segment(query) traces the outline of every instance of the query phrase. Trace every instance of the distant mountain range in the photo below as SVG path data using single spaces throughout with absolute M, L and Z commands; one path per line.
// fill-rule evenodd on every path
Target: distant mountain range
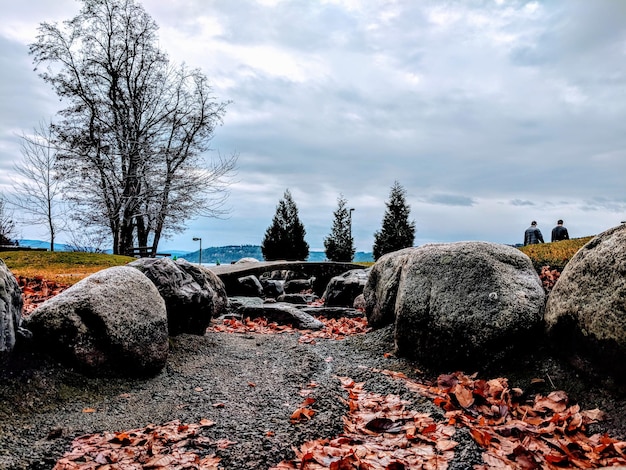
M 232 245 L 228 246 L 203 248 L 202 253 L 202 259 L 203 263 L 212 264 L 229 264 L 237 261 L 243 258 L 254 258 L 259 260 L 263 260 L 261 246 L 255 245 Z M 179 250 L 158 250 L 165 251 L 173 257 L 182 258 L 195 263 L 199 262 L 199 250 L 194 252 L 190 252 Z M 50 243 L 40 240 L 18 239 L 19 246 L 35 248 L 50 248 Z M 354 259 L 355 262 L 373 262 L 373 256 L 371 252 L 356 252 Z M 317 262 L 326 261 L 326 257 L 325 252 L 311 251 L 307 261 Z M 59 244 L 55 243 L 54 247 L 55 251 L 73 251 L 72 246 L 65 244 Z M 113 250 L 104 250 L 109 254 Z

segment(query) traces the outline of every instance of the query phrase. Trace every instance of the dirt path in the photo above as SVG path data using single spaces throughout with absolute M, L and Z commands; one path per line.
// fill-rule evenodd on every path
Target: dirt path
M 51 469 L 59 458 L 70 449 L 72 440 L 79 435 L 143 428 L 151 423 L 159 425 L 175 420 L 185 423 L 197 423 L 204 419 L 215 423 L 201 431 L 208 443 L 200 452 L 220 457 L 220 469 L 267 469 L 295 456 L 292 447 L 323 437 L 332 438 L 340 435 L 347 410 L 347 394 L 338 377 L 351 377 L 373 393 L 398 395 L 409 402 L 412 409 L 443 419 L 443 412 L 431 400 L 407 389 L 402 383 L 376 371 L 382 369 L 402 372 L 412 377 L 421 377 L 413 363 L 385 354 L 393 348 L 390 330 L 385 329 L 339 341 L 319 340 L 312 344 L 300 344 L 296 334 L 273 335 L 210 333 L 203 337 L 183 335 L 172 339 L 171 353 L 166 368 L 156 377 L 140 380 L 88 378 L 37 356 L 15 354 L 8 371 L 0 375 L 0 469 Z M 528 386 L 532 378 L 549 376 L 557 385 L 561 385 L 584 406 L 605 408 L 611 418 L 596 428 L 623 439 L 626 419 L 625 401 L 600 383 L 587 384 L 570 369 L 553 360 L 542 358 L 515 365 L 510 369 L 512 386 Z M 466 430 L 459 430 L 454 437 L 458 444 L 449 468 L 466 469 L 482 462 L 482 451 Z M 314 401 L 312 419 L 293 424 L 289 417 L 301 406 L 306 389 Z M 547 392 L 551 387 L 547 380 L 540 386 Z

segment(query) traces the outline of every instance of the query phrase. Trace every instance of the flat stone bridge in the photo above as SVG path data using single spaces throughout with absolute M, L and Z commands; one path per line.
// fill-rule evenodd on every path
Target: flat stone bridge
M 236 286 L 238 282 L 238 278 L 250 275 L 254 275 L 259 278 L 263 273 L 279 270 L 289 270 L 304 273 L 308 278 L 314 277 L 313 289 L 316 294 L 321 296 L 331 278 L 355 269 L 367 269 L 362 265 L 353 263 L 335 262 L 328 261 L 322 262 L 282 261 L 265 261 L 261 262 L 250 262 L 213 266 L 208 266 L 224 283 L 227 293 L 237 290 L 231 287 Z

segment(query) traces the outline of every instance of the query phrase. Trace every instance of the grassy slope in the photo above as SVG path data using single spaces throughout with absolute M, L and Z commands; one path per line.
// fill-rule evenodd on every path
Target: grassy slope
M 67 252 L 25 251 L 14 251 L 0 252 L 0 257 L 15 275 L 30 278 L 39 277 L 62 284 L 74 284 L 83 278 L 100 270 L 114 266 L 124 265 L 135 259 L 131 257 L 106 254 Z
M 550 243 L 528 245 L 520 248 L 520 250 L 531 258 L 536 269 L 539 271 L 542 266 L 549 266 L 552 268 L 562 270 L 565 265 L 576 253 L 583 246 L 593 238 L 591 235 L 587 237 L 578 238 Z

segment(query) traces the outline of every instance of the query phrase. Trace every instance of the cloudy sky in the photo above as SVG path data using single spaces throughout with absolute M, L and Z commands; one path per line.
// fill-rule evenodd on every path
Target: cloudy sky
M 380 228 L 390 188 L 396 179 L 405 189 L 417 230 L 415 244 L 468 240 L 519 243 L 531 220 L 537 220 L 546 238 L 559 217 L 564 219 L 572 237 L 594 235 L 626 220 L 626 2 L 618 0 L 511 1 L 507 0 L 444 1 L 438 0 L 145 0 L 141 2 L 160 27 L 160 44 L 173 62 L 198 67 L 208 76 L 219 99 L 232 101 L 211 145 L 222 154 L 239 153 L 237 182 L 231 186 L 229 218 L 192 220 L 184 233 L 162 243 L 161 249 L 197 250 L 193 237 L 202 237 L 203 245 L 260 244 L 286 188 L 292 192 L 312 250 L 323 250 L 323 240 L 329 233 L 340 193 L 354 209 L 353 230 L 357 251 L 371 251 L 374 232 Z M 49 87 L 36 75 L 27 49 L 40 23 L 71 19 L 81 7 L 75 0 L 0 0 L 0 192 L 10 193 L 11 166 L 20 156 L 18 135 L 53 117 L 61 105 Z M 38 228 L 21 226 L 21 238 L 38 238 Z

